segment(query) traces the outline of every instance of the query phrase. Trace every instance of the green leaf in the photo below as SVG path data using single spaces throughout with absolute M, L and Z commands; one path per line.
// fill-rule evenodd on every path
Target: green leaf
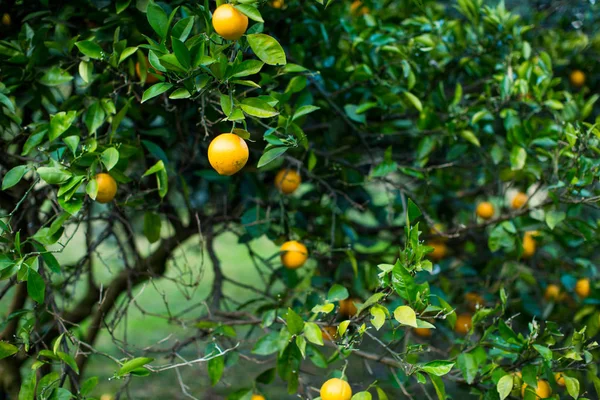
M 220 380 L 223 374 L 225 365 L 225 361 L 223 355 L 217 357 L 211 358 L 208 362 L 208 373 L 212 386 L 215 386 Z M 206 356 L 209 357 L 222 352 L 220 351 L 215 343 L 209 343 L 206 349 Z
M 69 73 L 61 69 L 57 65 L 47 70 L 40 80 L 40 84 L 51 87 L 58 86 L 71 81 L 73 78 Z
M 259 11 L 256 7 L 252 5 L 242 4 L 238 4 L 234 7 L 244 14 L 249 18 L 257 22 L 264 23 L 264 20 L 261 15 Z
M 148 175 L 154 174 L 160 171 L 165 169 L 164 164 L 162 160 L 159 160 L 156 164 L 149 168 L 142 176 L 143 177 L 150 176 Z
M 557 211 L 553 210 L 546 213 L 545 218 L 546 223 L 551 230 L 555 230 L 553 229 L 560 223 L 566 219 L 566 213 L 562 211 Z
M 71 151 L 75 156 L 80 141 L 80 137 L 76 135 L 74 135 L 67 137 L 63 138 L 63 141 Z
M 186 99 L 190 97 L 191 97 L 191 93 L 185 88 L 179 88 L 173 92 L 169 95 L 169 99 Z
M 304 105 L 297 109 L 294 114 L 291 120 L 295 120 L 303 116 L 313 112 L 320 109 L 321 108 L 313 105 Z
M 56 114 L 51 117 L 49 133 L 48 136 L 50 141 L 54 140 L 63 134 L 72 124 L 75 120 L 77 113 L 76 111 L 72 111 L 66 112 L 63 111 Z
M 421 112 L 422 110 L 422 104 L 420 100 L 413 94 L 409 92 L 404 92 L 405 97 L 406 97 L 411 104 L 419 111 Z
M 524 168 L 527 157 L 527 154 L 525 149 L 521 147 L 515 146 L 512 150 L 510 155 L 511 169 L 514 170 L 520 170 Z
M 275 116 L 279 114 L 274 108 L 262 100 L 258 98 L 246 98 L 241 102 L 240 106 L 246 114 L 260 118 L 267 118 Z
M 159 35 L 161 39 L 165 39 L 168 31 L 169 25 L 168 17 L 164 10 L 157 4 L 153 1 L 150 1 L 146 10 L 148 22 L 155 32 Z
M 86 186 L 86 192 L 90 197 L 93 200 L 95 200 L 97 195 L 98 190 L 98 186 L 97 181 L 95 178 L 89 180 L 88 184 Z
M 500 399 L 501 400 L 503 400 L 507 398 L 510 394 L 513 388 L 513 375 L 508 374 L 510 375 L 504 375 L 498 382 L 496 386 L 496 389 L 499 395 Z
M 0 360 L 11 356 L 17 353 L 19 349 L 15 346 L 5 341 L 0 341 Z
M 100 156 L 101 161 L 105 166 L 108 171 L 110 171 L 118 162 L 119 158 L 119 154 L 118 150 L 113 147 L 111 147 L 102 152 L 101 157 Z
M 36 377 L 37 372 L 35 371 L 31 371 L 27 378 L 23 379 L 20 390 L 18 394 L 18 400 L 34 400 L 35 394 L 35 389 L 37 380 Z
M 33 269 L 29 268 L 27 278 L 27 291 L 29 295 L 33 300 L 39 304 L 41 304 L 44 302 L 45 294 L 45 283 L 43 279 L 40 274 Z
M 99 101 L 95 101 L 88 109 L 85 118 L 85 123 L 91 135 L 92 134 L 97 131 L 98 128 L 104 123 L 105 113 Z
M 312 322 L 307 322 L 304 326 L 303 330 L 305 338 L 312 343 L 322 346 L 323 344 L 322 332 L 318 325 Z
M 411 307 L 407 306 L 400 306 L 395 309 L 394 314 L 394 318 L 401 324 L 410 326 L 416 328 L 417 326 L 417 321 L 415 311 Z
M 263 355 L 269 355 L 277 352 L 279 349 L 278 343 L 279 335 L 277 332 L 272 332 L 259 339 L 252 350 L 252 354 Z
M 287 327 L 289 332 L 293 335 L 296 335 L 303 331 L 304 325 L 304 320 L 294 311 L 289 307 L 286 316 Z
M 274 147 L 264 152 L 260 159 L 259 159 L 257 167 L 260 168 L 265 165 L 266 165 L 280 156 L 285 153 L 288 149 L 288 147 L 281 146 L 279 147 Z
M 434 360 L 436 361 L 431 361 L 421 366 L 421 370 L 426 372 L 431 375 L 439 376 L 443 376 L 449 373 L 454 366 L 454 362 L 447 361 L 441 360 Z
M 146 237 L 150 243 L 155 243 L 160 239 L 161 227 L 161 220 L 160 216 L 156 213 L 152 212 L 146 212 L 144 216 L 144 221 L 143 232 Z
M 88 61 L 83 61 L 83 60 L 79 63 L 78 70 L 78 71 L 82 79 L 85 83 L 90 83 L 93 73 L 93 63 Z
M 175 24 L 171 32 L 172 37 L 174 37 L 184 42 L 185 42 L 192 30 L 194 25 L 194 17 L 190 16 L 182 19 Z
M 349 296 L 348 290 L 345 287 L 338 284 L 334 284 L 330 289 L 327 296 L 327 301 L 332 302 L 343 300 L 348 298 Z
M 264 65 L 264 63 L 258 60 L 245 60 L 236 66 L 231 76 L 232 78 L 237 77 L 243 77 L 256 74 L 260 72 L 260 71 Z
M 481 145 L 478 138 L 477 137 L 472 130 L 464 130 L 462 131 L 461 132 L 461 136 L 468 141 L 477 147 L 480 147 Z
M 547 347 L 541 345 L 535 344 L 533 346 L 540 355 L 547 361 L 551 361 L 552 359 L 552 351 Z
M 442 379 L 439 377 L 433 374 L 429 374 L 429 376 L 431 380 L 439 400 L 446 400 L 447 396 L 446 397 L 445 386 Z
M 2 104 L 6 106 L 9 110 L 10 112 L 15 113 L 16 111 L 15 106 L 13 103 L 5 94 L 1 93 L 0 94 L 0 104 Z
M 375 305 L 370 308 L 370 312 L 372 316 L 371 322 L 374 327 L 378 330 L 384 325 L 386 318 L 385 308 L 379 305 Z
M 401 263 L 399 259 L 394 266 L 392 273 L 392 285 L 397 293 L 401 297 L 410 303 L 416 300 L 417 292 L 417 287 L 413 277 L 405 267 Z
M 352 400 L 372 400 L 372 396 L 368 391 L 365 391 L 354 394 L 351 399 Z
M 92 41 L 88 40 L 86 41 L 82 41 L 74 43 L 82 53 L 87 56 L 93 59 L 101 59 L 103 54 L 102 48 L 96 43 Z
M 79 370 L 76 362 L 74 358 L 70 355 L 66 353 L 58 351 L 56 354 L 60 359 L 64 362 L 77 374 L 79 374 Z
M 142 103 L 146 102 L 146 101 L 155 97 L 167 91 L 173 87 L 173 85 L 169 83 L 164 82 L 160 82 L 155 84 L 149 88 L 145 91 L 144 92 L 142 98 Z
M 463 376 L 468 384 L 472 384 L 476 377 L 478 370 L 478 366 L 474 356 L 469 353 L 463 353 L 458 356 L 457 360 L 457 364 L 463 375 Z
M 44 181 L 49 184 L 60 184 L 68 180 L 72 175 L 69 171 L 64 170 L 54 167 L 38 167 L 37 172 Z
M 248 43 L 258 58 L 267 64 L 272 65 L 286 65 L 286 58 L 284 50 L 278 42 L 273 38 L 265 34 L 249 34 L 247 37 Z
M 124 49 L 119 58 L 118 64 L 120 64 L 126 59 L 135 53 L 138 49 L 137 45 L 136 47 L 129 47 Z
M 174 53 L 177 59 L 182 66 L 186 69 L 190 68 L 191 62 L 191 57 L 190 52 L 184 43 L 180 40 L 174 37 L 171 37 L 171 41 Z
M 27 171 L 28 167 L 25 165 L 20 165 L 13 168 L 7 172 L 3 179 L 2 184 L 2 190 L 5 190 L 18 184 L 23 177 Z
M 154 360 L 153 358 L 141 357 L 139 358 L 135 358 L 129 361 L 124 364 L 123 365 L 118 372 L 118 376 L 123 376 L 130 373 L 132 371 L 147 364 L 148 364 Z
M 123 11 L 127 9 L 131 1 L 132 0 L 117 0 L 115 7 L 116 7 L 116 13 L 119 14 L 123 12 Z
M 87 379 L 81 384 L 81 388 L 80 391 L 81 395 L 86 396 L 97 386 L 99 379 L 96 375 Z
M 580 389 L 580 385 L 579 381 L 575 378 L 570 377 L 563 374 L 563 378 L 564 378 L 567 391 L 572 398 L 577 399 L 579 395 Z

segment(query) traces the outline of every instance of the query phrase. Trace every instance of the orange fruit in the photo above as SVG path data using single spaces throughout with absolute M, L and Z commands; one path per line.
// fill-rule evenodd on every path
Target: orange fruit
M 339 303 L 339 308 L 340 306 L 339 312 L 342 316 L 347 317 L 351 317 L 355 315 L 357 311 L 357 308 L 355 304 L 354 304 L 357 299 L 349 298 L 347 299 L 341 300 Z
M 6 13 L 4 13 L 1 20 L 2 24 L 6 26 L 10 26 L 12 22 L 12 18 L 11 18 L 10 14 Z
M 465 293 L 465 300 L 470 309 L 474 311 L 483 306 L 485 302 L 482 296 L 476 293 L 469 292 L 471 293 Z
M 454 330 L 458 333 L 463 335 L 467 334 L 470 330 L 472 325 L 472 318 L 471 314 L 460 314 L 457 318 Z
M 270 6 L 276 9 L 280 9 L 283 8 L 284 4 L 284 0 L 274 0 L 270 2 Z
M 225 175 L 229 176 L 235 174 L 243 168 L 247 162 L 249 157 L 249 150 L 245 141 L 237 135 L 229 133 L 225 133 L 218 136 L 211 141 L 208 150 L 208 158 L 211 165 L 220 175 Z
M 564 373 L 558 372 L 554 375 L 556 383 L 560 386 L 564 387 L 566 384 L 563 374 Z
M 552 392 L 551 388 L 549 384 L 546 380 L 538 380 L 537 383 L 537 389 L 535 390 L 536 396 L 537 394 L 537 399 L 543 399 L 548 398 L 551 396 Z M 521 391 L 522 398 L 523 397 L 525 396 L 525 391 L 527 387 L 527 384 L 523 384 Z
M 432 336 L 432 330 L 427 328 L 414 328 L 413 330 L 416 335 L 425 338 L 427 338 Z
M 583 299 L 588 297 L 590 293 L 590 280 L 586 278 L 584 278 L 578 280 L 575 286 L 575 291 L 579 297 Z
M 289 169 L 281 169 L 277 174 L 275 178 L 275 186 L 284 194 L 291 194 L 296 191 L 301 183 L 301 177 L 295 170 Z
M 332 378 L 323 384 L 320 390 L 320 396 L 322 400 L 350 400 L 352 396 L 352 391 L 350 385 L 345 381 L 341 379 L 336 378 Z
M 215 30 L 222 38 L 229 40 L 238 40 L 246 31 L 248 27 L 248 17 L 239 11 L 233 6 L 230 4 L 223 4 L 216 9 L 213 14 L 212 23 Z
M 100 400 L 114 400 L 114 397 L 110 394 L 103 394 L 100 398 Z
M 573 70 L 570 75 L 570 81 L 572 85 L 578 88 L 582 87 L 585 83 L 586 79 L 586 76 L 584 72 L 580 70 Z
M 536 250 L 537 244 L 533 236 L 532 232 L 526 232 L 523 238 L 522 247 L 523 245 L 523 252 L 522 254 L 524 258 L 530 258 L 535 254 Z
M 302 266 L 306 261 L 308 257 L 308 251 L 305 245 L 297 241 L 287 241 L 280 247 L 281 255 L 281 261 L 285 268 L 292 269 L 296 269 Z
M 443 259 L 447 255 L 448 249 L 445 243 L 436 240 L 431 242 L 427 243 L 428 246 L 433 247 L 433 251 L 432 252 L 428 254 L 429 258 L 430 258 L 435 261 L 439 261 Z
M 261 395 L 257 394 L 253 394 L 251 398 L 251 400 L 265 400 L 265 397 Z
M 335 326 L 325 326 L 321 328 L 323 338 L 326 340 L 332 341 L 336 338 L 337 334 L 337 327 Z
M 356 0 L 351 4 L 350 8 L 351 14 L 355 16 L 368 14 L 371 10 L 369 8 L 363 5 L 362 1 L 358 0 Z
M 555 284 L 549 284 L 546 289 L 545 291 L 544 298 L 548 301 L 554 301 L 558 300 L 561 296 L 561 291 L 559 286 Z
M 101 173 L 96 175 L 97 188 L 98 188 L 96 197 L 95 201 L 102 203 L 107 203 L 111 202 L 114 198 L 116 194 L 117 190 L 117 184 L 113 177 L 106 173 Z
M 146 83 L 151 84 L 152 84 L 156 83 L 160 81 L 158 77 L 152 73 L 150 73 L 147 69 L 146 81 Z M 140 80 L 142 79 L 141 70 L 141 66 L 139 62 L 136 62 L 135 67 L 135 71 L 137 76 Z M 147 68 L 151 65 L 150 64 L 148 58 L 146 58 L 146 64 Z M 157 71 L 156 74 L 161 75 L 163 74 L 159 71 Z
M 485 220 L 491 219 L 493 216 L 495 212 L 494 205 L 493 207 L 492 203 L 485 201 L 487 202 L 482 202 L 477 205 L 476 212 L 477 216 Z
M 518 209 L 523 207 L 527 202 L 528 201 L 528 197 L 525 193 L 521 192 L 518 192 L 513 198 L 511 203 L 511 207 L 514 209 Z

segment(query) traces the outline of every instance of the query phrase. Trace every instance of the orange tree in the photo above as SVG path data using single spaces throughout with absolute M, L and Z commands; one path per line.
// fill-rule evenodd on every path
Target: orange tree
M 185 397 L 200 398 L 210 390 L 181 380 L 180 370 L 192 368 L 229 399 L 302 398 L 329 400 L 455 398 L 599 398 L 597 335 L 600 323 L 597 277 L 599 137 L 596 115 L 600 76 L 594 69 L 600 59 L 599 8 L 593 2 L 533 1 L 520 17 L 500 3 L 481 0 L 433 1 L 252 0 L 222 1 L 91 0 L 87 1 L 3 1 L 0 48 L 0 173 L 2 177 L 0 233 L 0 399 L 95 398 L 98 378 L 85 369 L 92 354 L 113 370 L 124 386 L 149 384 L 152 375 L 171 374 Z M 210 278 L 209 289 L 180 313 L 141 310 L 178 327 L 171 341 L 142 349 L 121 333 L 141 287 L 158 287 L 166 278 L 190 293 Z M 214 242 L 227 231 L 249 252 L 236 268 L 256 270 L 260 279 L 247 283 L 225 272 Z M 205 253 L 211 265 L 176 255 L 187 241 Z M 108 354 L 97 350 L 98 335 L 111 334 L 119 352 Z M 280 252 L 266 254 L 255 247 L 258 237 L 280 246 Z M 242 302 L 223 286 L 249 292 L 253 300 Z M 104 262 L 101 249 L 108 246 L 119 254 L 115 261 Z M 242 380 L 226 379 L 243 363 Z M 59 257 L 75 245 L 78 259 Z

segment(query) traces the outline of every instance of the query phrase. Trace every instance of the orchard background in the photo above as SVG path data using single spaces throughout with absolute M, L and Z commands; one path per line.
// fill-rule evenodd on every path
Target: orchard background
M 145 0 L 5 1 L 0 2 L 0 362 L 0 399 L 295 399 L 349 400 L 348 381 L 354 400 L 418 399 L 599 398 L 600 287 L 598 283 L 600 128 L 599 112 L 600 7 L 595 0 L 505 2 L 477 0 L 327 0 L 149 1 Z

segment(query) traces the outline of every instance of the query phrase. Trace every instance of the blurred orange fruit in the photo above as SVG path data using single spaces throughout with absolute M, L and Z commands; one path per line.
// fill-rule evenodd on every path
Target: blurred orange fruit
M 523 254 L 522 254 L 524 258 L 530 258 L 535 254 L 537 245 L 536 241 L 533 238 L 532 232 L 527 232 L 524 234 L 522 246 L 523 246 Z
M 414 328 L 413 330 L 416 335 L 425 338 L 427 338 L 432 336 L 432 329 L 426 328 Z
M 347 317 L 351 317 L 355 315 L 357 311 L 357 308 L 355 304 L 356 299 L 349 298 L 340 301 L 339 304 L 340 307 L 339 312 L 342 316 Z
M 511 203 L 511 207 L 514 209 L 518 209 L 523 207 L 527 202 L 528 201 L 528 197 L 525 193 L 521 192 L 518 192 L 513 198 Z
M 579 297 L 583 299 L 588 297 L 590 293 L 590 280 L 586 278 L 584 278 L 578 280 L 575 286 L 575 291 Z
M 216 9 L 213 14 L 212 23 L 215 30 L 220 36 L 228 40 L 238 40 L 246 31 L 248 27 L 248 17 L 239 11 L 233 6 L 230 4 L 223 4 Z
M 296 191 L 301 183 L 301 177 L 295 170 L 289 169 L 281 169 L 277 174 L 275 178 L 275 186 L 284 194 L 291 194 Z
M 281 255 L 280 255 L 282 263 L 286 269 L 296 269 L 302 266 L 306 261 L 308 257 L 308 251 L 305 245 L 297 241 L 287 241 L 280 247 Z
M 466 314 L 461 314 L 457 316 L 457 318 L 454 330 L 458 333 L 463 335 L 467 334 L 470 330 L 472 326 L 472 318 L 471 314 L 468 314 L 464 313 Z
M 584 72 L 580 70 L 573 70 L 571 73 L 569 78 L 572 85 L 578 88 L 582 87 L 585 83 L 586 79 L 586 76 Z
M 474 311 L 483 306 L 485 302 L 482 296 L 476 293 L 475 293 L 470 292 L 465 294 L 465 300 L 470 309 Z
M 11 14 L 5 13 L 2 16 L 1 23 L 6 26 L 10 26 L 12 22 L 12 19 L 10 15 Z
M 224 133 L 213 139 L 208 148 L 208 158 L 211 165 L 219 174 L 228 176 L 234 174 L 243 168 L 248 160 L 249 156 L 249 150 L 245 141 L 237 135 L 229 133 Z
M 538 380 L 537 383 L 537 388 L 535 391 L 536 394 L 538 399 L 545 399 L 551 396 L 552 392 L 551 388 L 549 384 L 546 380 Z M 527 385 L 527 384 L 523 384 L 521 391 L 522 398 L 523 396 L 524 398 Z
M 446 244 L 440 241 L 435 240 L 428 243 L 427 242 L 427 246 L 433 247 L 433 251 L 432 252 L 428 254 L 428 257 L 435 261 L 439 261 L 443 259 L 447 255 L 448 249 Z
M 564 387 L 566 384 L 565 379 L 562 372 L 556 372 L 554 376 L 556 383 L 560 386 Z
M 485 220 L 491 219 L 494 215 L 495 211 L 494 207 L 492 203 L 485 201 L 487 202 L 482 202 L 478 204 L 476 210 L 476 214 L 481 218 Z
M 146 83 L 151 84 L 153 84 L 159 82 L 160 80 L 154 73 L 150 73 L 147 69 L 146 82 Z M 135 70 L 136 74 L 140 80 L 142 79 L 141 68 L 140 62 L 136 62 L 135 66 Z M 148 69 L 149 65 L 150 66 L 148 58 L 146 58 L 146 65 Z M 162 75 L 161 71 L 156 71 L 157 76 L 158 75 Z

